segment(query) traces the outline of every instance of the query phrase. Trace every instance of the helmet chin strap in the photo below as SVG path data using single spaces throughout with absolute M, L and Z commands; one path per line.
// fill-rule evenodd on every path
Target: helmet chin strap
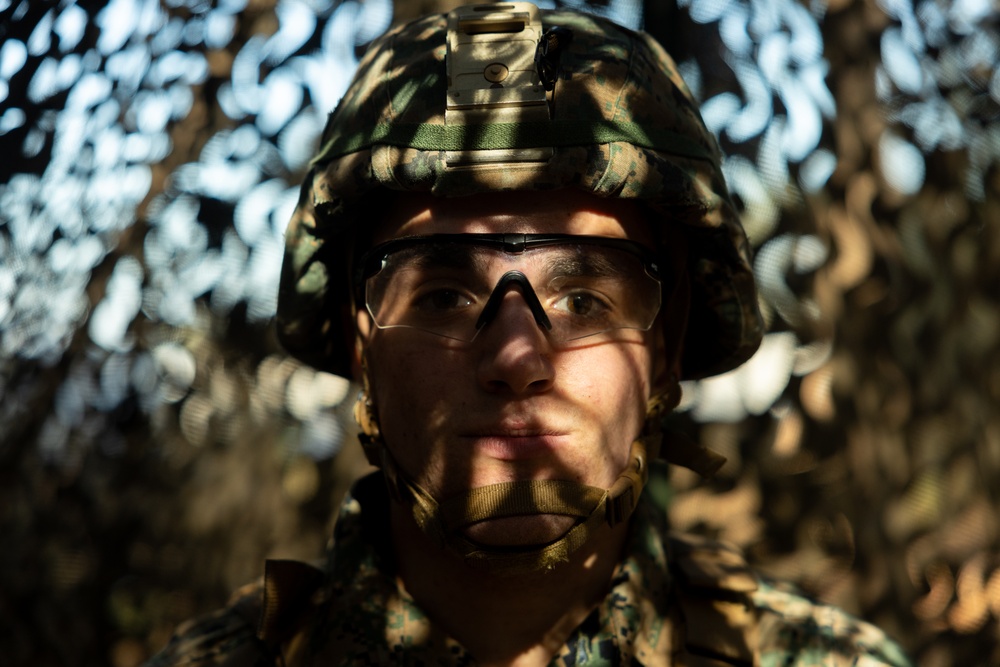
M 681 390 L 675 381 L 667 391 L 650 400 L 643 432 L 631 445 L 627 465 L 609 489 L 563 480 L 527 480 L 501 483 L 475 488 L 442 501 L 436 499 L 400 468 L 381 437 L 376 410 L 369 396 L 365 372 L 365 386 L 355 406 L 355 417 L 362 431 L 359 437 L 369 462 L 381 469 L 393 500 L 408 506 L 418 527 L 438 545 L 459 555 L 469 566 L 500 575 L 511 575 L 550 570 L 565 561 L 604 525 L 614 528 L 629 518 L 648 479 L 648 462 L 659 454 L 662 442 L 661 417 L 679 404 Z M 575 517 L 577 521 L 562 536 L 546 544 L 525 546 L 500 546 L 477 543 L 466 536 L 465 531 L 469 526 L 485 520 L 531 515 L 561 515 Z M 678 458 L 701 464 L 695 469 L 702 474 L 716 470 L 726 459 L 699 447 L 700 454 L 693 456 L 689 453 Z

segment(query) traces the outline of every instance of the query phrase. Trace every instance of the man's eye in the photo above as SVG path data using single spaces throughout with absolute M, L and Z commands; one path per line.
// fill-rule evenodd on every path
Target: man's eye
M 472 305 L 472 299 L 458 291 L 449 289 L 438 289 L 424 293 L 414 300 L 414 305 L 417 309 L 426 313 L 443 313 L 463 309 Z
M 555 308 L 578 316 L 592 317 L 604 314 L 609 308 L 608 304 L 594 294 L 583 292 L 574 292 L 566 295 L 556 302 Z

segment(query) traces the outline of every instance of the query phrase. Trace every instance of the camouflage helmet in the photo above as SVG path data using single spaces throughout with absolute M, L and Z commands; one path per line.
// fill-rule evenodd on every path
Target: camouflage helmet
M 682 358 L 683 379 L 701 378 L 729 370 L 746 360 L 757 349 L 763 330 L 751 269 L 749 245 L 723 179 L 720 153 L 672 59 L 654 39 L 603 19 L 571 11 L 543 11 L 526 2 L 470 6 L 446 15 L 432 15 L 394 29 L 370 45 L 345 96 L 331 115 L 287 232 L 277 314 L 278 336 L 291 354 L 319 369 L 349 376 L 353 330 L 350 267 L 356 234 L 364 234 L 372 203 L 388 190 L 452 197 L 487 192 L 574 188 L 604 197 L 642 200 L 654 231 L 681 222 L 687 236 L 691 309 Z

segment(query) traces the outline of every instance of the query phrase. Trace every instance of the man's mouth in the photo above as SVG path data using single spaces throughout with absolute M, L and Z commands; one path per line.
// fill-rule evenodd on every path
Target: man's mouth
M 489 457 L 501 460 L 525 460 L 547 455 L 559 448 L 568 436 L 566 432 L 536 425 L 520 424 L 506 424 L 467 431 L 460 436 L 469 441 L 472 446 Z

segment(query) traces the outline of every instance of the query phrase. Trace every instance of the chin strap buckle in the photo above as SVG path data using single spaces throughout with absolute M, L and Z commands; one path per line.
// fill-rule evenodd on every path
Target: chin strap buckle
M 646 459 L 647 451 L 647 444 L 644 438 L 637 438 L 631 445 L 628 465 L 609 490 L 606 505 L 606 519 L 609 526 L 613 527 L 628 519 L 637 505 L 640 494 L 648 479 L 649 471 Z M 659 434 L 651 437 L 659 438 Z M 657 450 L 658 445 L 651 448 Z

